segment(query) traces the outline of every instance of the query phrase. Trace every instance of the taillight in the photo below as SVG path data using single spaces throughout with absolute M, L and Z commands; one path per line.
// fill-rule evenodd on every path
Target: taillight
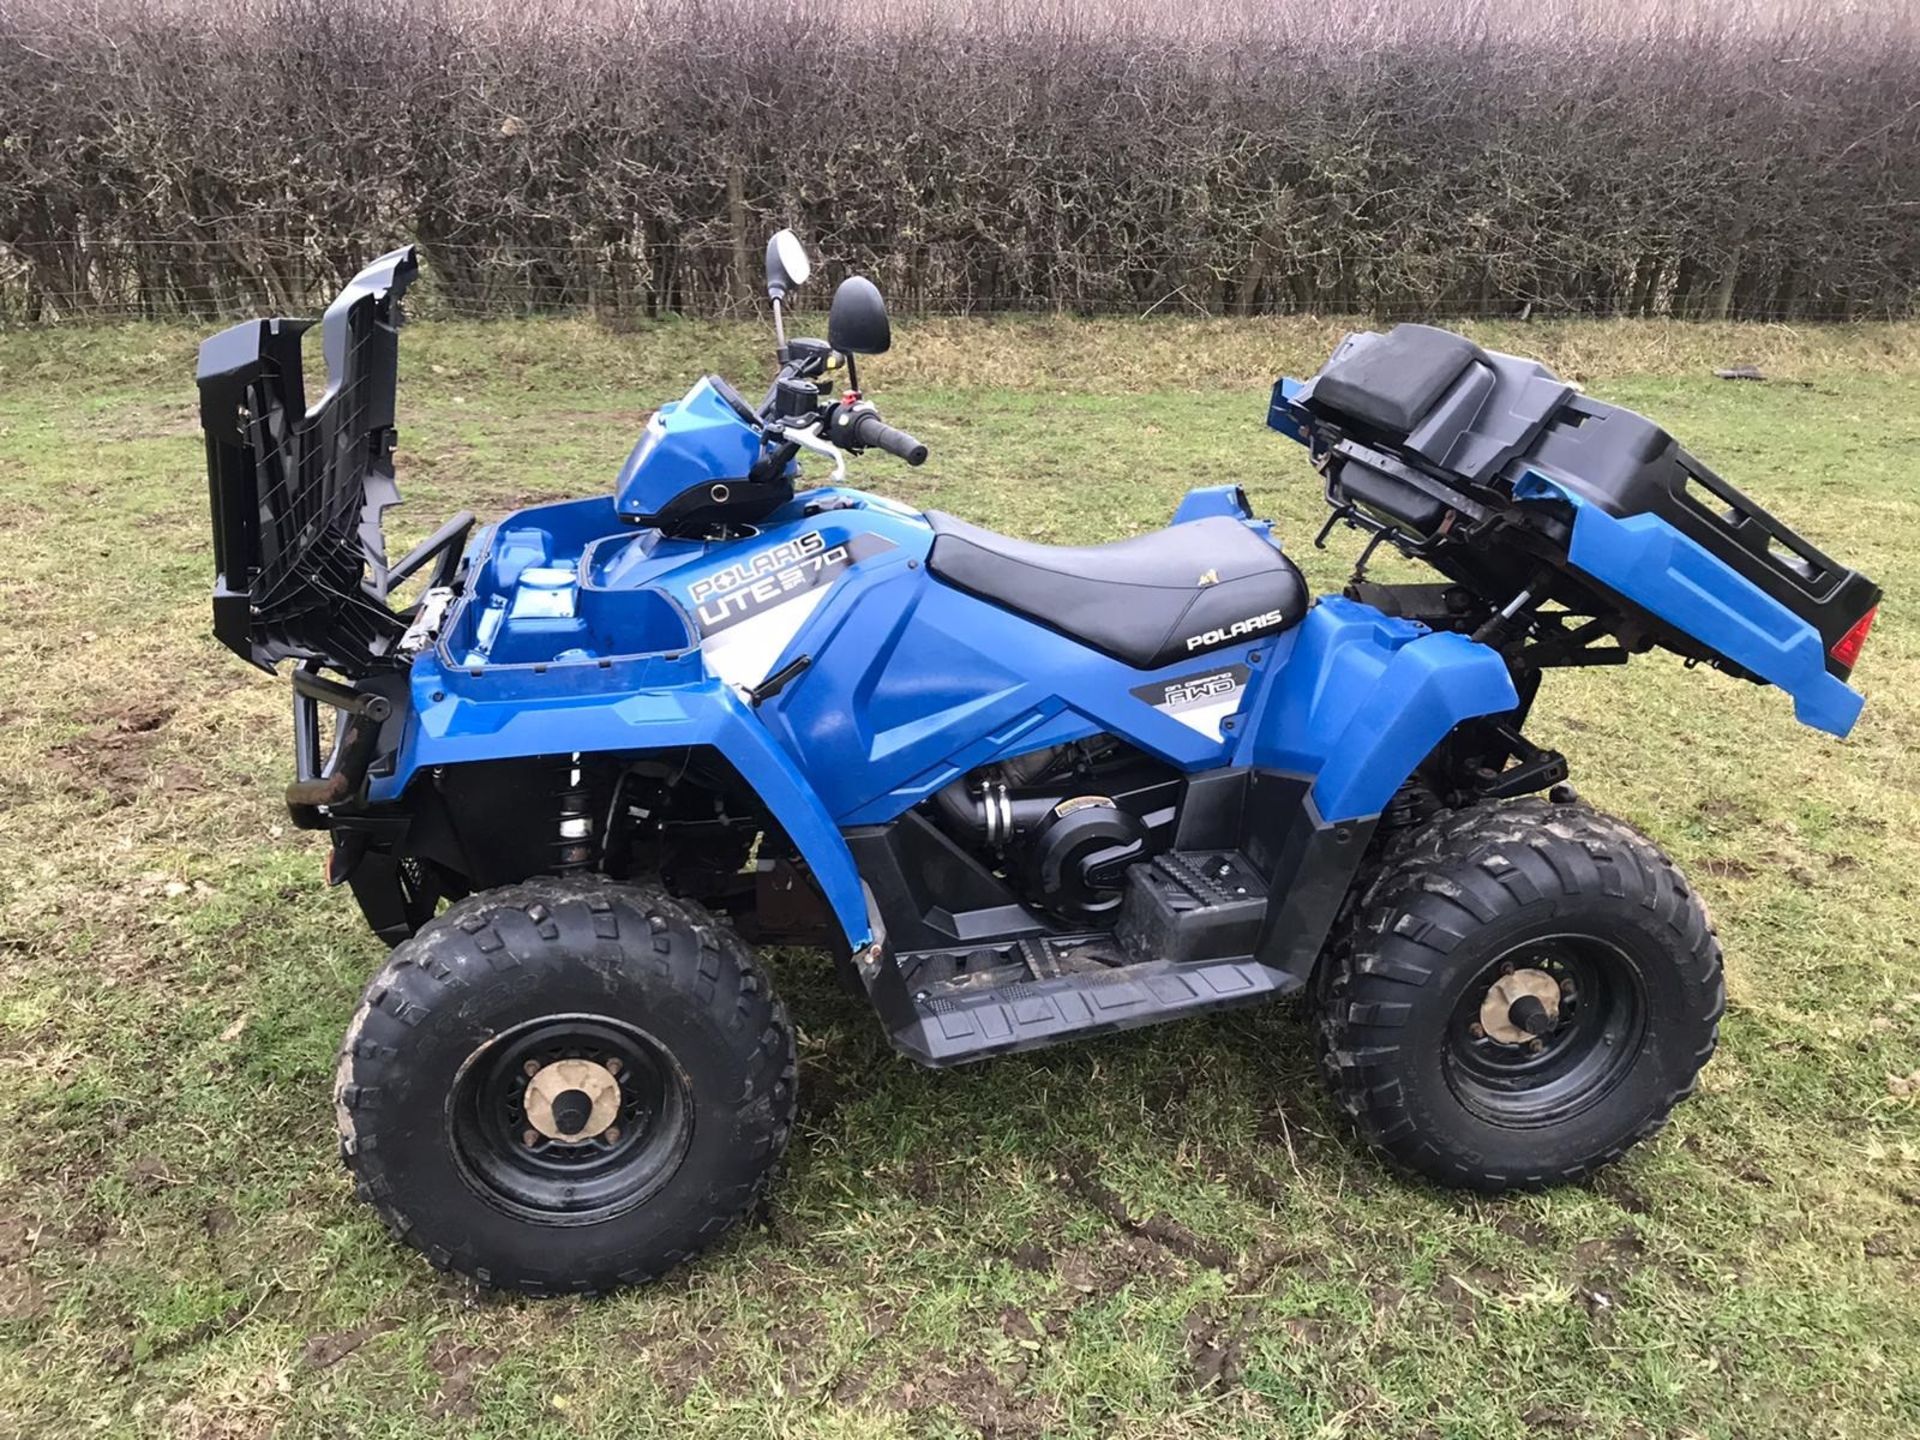
M 1854 667 L 1877 615 L 1878 605 L 1870 609 L 1834 643 L 1829 652 L 1831 657 L 1849 670 Z

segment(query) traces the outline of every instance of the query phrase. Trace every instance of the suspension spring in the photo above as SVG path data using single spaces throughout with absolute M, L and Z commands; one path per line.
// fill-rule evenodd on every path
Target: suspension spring
M 580 757 L 576 754 L 557 767 L 556 804 L 556 838 L 553 844 L 554 857 L 553 872 L 561 874 L 576 873 L 591 869 L 594 856 L 594 823 L 591 794 Z

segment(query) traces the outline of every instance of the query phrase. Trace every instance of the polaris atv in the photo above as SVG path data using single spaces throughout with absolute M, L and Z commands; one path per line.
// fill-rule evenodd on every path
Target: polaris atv
M 215 537 L 214 633 L 261 669 L 293 661 L 294 823 L 331 834 L 327 871 L 393 949 L 346 1030 L 334 1089 L 342 1152 L 366 1201 L 437 1265 L 524 1292 L 586 1291 L 648 1280 L 709 1246 L 757 1203 L 788 1141 L 795 1109 L 795 1036 L 754 947 L 791 944 L 830 951 L 904 1056 L 937 1067 L 1303 993 L 1331 1093 L 1366 1141 L 1405 1172 L 1486 1192 L 1574 1180 L 1656 1130 L 1711 1056 L 1724 1003 L 1720 949 L 1701 899 L 1654 843 L 1575 798 L 1564 757 L 1525 734 L 1540 676 L 1551 667 L 1615 664 L 1656 648 L 1787 692 L 1802 723 L 1844 736 L 1864 703 L 1847 682 L 1881 593 L 1726 484 L 1646 418 L 1587 397 L 1539 365 L 1418 324 L 1350 336 L 1315 377 L 1276 385 L 1266 422 L 1306 447 L 1332 514 L 1369 537 L 1350 585 L 1319 599 L 1236 487 L 1191 490 L 1162 531 L 1091 548 L 1039 545 L 844 486 L 847 460 L 874 449 L 919 465 L 927 447 L 880 419 L 859 373 L 890 341 L 881 295 L 860 277 L 837 288 L 824 340 L 785 337 L 780 304 L 810 263 L 785 231 L 767 251 L 779 371 L 757 402 L 711 375 L 651 417 L 609 495 L 533 506 L 482 528 L 462 513 L 397 563 L 384 554 L 381 512 L 394 501 L 396 332 L 417 256 L 403 248 L 363 270 L 320 322 L 329 388 L 309 407 L 302 386 L 303 321 L 248 322 L 207 340 L 198 359 Z M 1374 583 L 1365 563 L 1382 542 L 1435 568 L 1434 584 Z

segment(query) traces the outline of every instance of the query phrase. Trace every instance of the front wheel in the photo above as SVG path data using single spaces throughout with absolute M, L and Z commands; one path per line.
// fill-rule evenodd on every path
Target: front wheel
M 721 921 L 655 887 L 547 878 L 476 895 L 456 905 L 397 948 L 369 986 L 340 1051 L 334 1096 L 343 1154 L 360 1190 L 394 1232 L 437 1264 L 489 1285 L 537 1294 L 599 1291 L 648 1280 L 711 1245 L 753 1206 L 785 1146 L 795 1109 L 795 1055 L 791 1027 L 746 947 Z
M 1396 844 L 1358 898 L 1349 935 L 1323 962 L 1316 980 L 1320 1058 L 1332 1090 L 1369 1144 L 1399 1166 L 1449 1185 L 1490 1192 L 1572 1181 L 1607 1163 L 1659 1128 L 1713 1052 L 1724 1001 L 1720 950 L 1704 907 L 1672 863 L 1632 827 L 1580 805 L 1524 800 L 1445 814 Z

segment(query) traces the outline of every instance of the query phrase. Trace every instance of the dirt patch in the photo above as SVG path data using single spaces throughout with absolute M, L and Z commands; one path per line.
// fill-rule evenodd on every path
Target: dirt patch
M 834 1114 L 852 1087 L 838 1071 L 803 1057 L 799 1067 L 797 1087 L 797 1122 L 802 1129 L 821 1129 Z
M 1623 1276 L 1637 1269 L 1646 1252 L 1645 1244 L 1635 1232 L 1623 1228 L 1610 1238 L 1585 1240 L 1576 1245 L 1573 1254 L 1576 1264 L 1588 1273 L 1601 1272 Z
M 76 738 L 52 748 L 48 755 L 49 768 L 67 792 L 82 795 L 104 790 L 110 809 L 131 803 L 155 778 L 151 753 L 174 712 L 170 707 L 137 701 L 97 722 Z M 168 789 L 204 789 L 196 775 L 176 771 L 166 778 Z
M 1390 1284 L 1380 1283 L 1369 1287 L 1369 1301 L 1375 1315 L 1388 1315 L 1397 1312 L 1406 1299 L 1406 1292 L 1399 1287 Z
M 1603 1171 L 1589 1183 L 1593 1192 L 1611 1201 L 1626 1213 L 1643 1216 L 1653 1213 L 1653 1202 L 1627 1179 L 1610 1171 Z
M 1700 801 L 1694 808 L 1695 815 L 1704 820 L 1731 826 L 1750 825 L 1756 823 L 1759 817 L 1750 807 L 1739 801 L 1721 796 L 1708 796 Z
M 1187 1385 L 1194 1392 L 1225 1391 L 1237 1384 L 1243 1368 L 1246 1336 L 1251 1322 L 1251 1307 L 1247 1307 L 1235 1320 L 1228 1321 L 1213 1307 L 1201 1307 L 1190 1314 L 1186 1320 Z
M 1023 1347 L 1036 1347 L 1043 1342 L 1045 1334 L 1026 1312 L 1010 1305 L 1002 1308 L 999 1317 L 999 1326 L 1003 1334 Z
M 1610 1326 L 1617 1307 L 1617 1300 L 1612 1289 L 1589 1285 L 1583 1285 L 1576 1288 L 1575 1295 L 1576 1299 L 1588 1313 L 1590 1320 L 1597 1329 L 1602 1329 Z
M 1283 1317 L 1276 1325 L 1263 1319 L 1261 1302 L 1258 1298 L 1202 1305 L 1189 1314 L 1185 1326 L 1189 1389 L 1195 1392 L 1224 1391 L 1237 1384 L 1244 1365 L 1246 1346 L 1256 1324 L 1283 1334 L 1295 1343 L 1315 1350 L 1325 1345 L 1333 1326 L 1326 1320 L 1302 1316 Z M 1238 1283 L 1235 1288 L 1242 1292 L 1258 1288 L 1267 1277 L 1264 1271 Z
M 1006 1257 L 1016 1268 L 1035 1273 L 1046 1273 L 1052 1270 L 1054 1262 L 1052 1252 L 1044 1245 L 1036 1241 L 1028 1241 L 1017 1246 Z
M 1085 1298 L 1103 1298 L 1118 1292 L 1131 1281 L 1138 1279 L 1175 1283 L 1189 1278 L 1184 1256 L 1145 1236 L 1129 1233 L 1102 1245 L 1067 1249 L 1056 1255 L 1056 1271 L 1075 1307 Z
M 174 1176 L 163 1157 L 155 1154 L 146 1154 L 135 1159 L 128 1167 L 127 1179 L 134 1188 L 150 1194 L 186 1183 Z
M 1081 1155 L 1074 1160 L 1067 1171 L 1058 1177 L 1062 1187 L 1105 1216 L 1118 1227 L 1212 1268 L 1225 1270 L 1232 1266 L 1235 1256 L 1223 1247 L 1205 1240 L 1177 1221 L 1160 1212 L 1140 1219 L 1131 1214 L 1120 1197 L 1095 1176 L 1099 1162 L 1089 1155 Z
M 1756 866 L 1742 859 L 1726 856 L 1709 856 L 1700 862 L 1698 868 L 1702 874 L 1718 879 L 1750 879 L 1760 873 Z
M 324 1370 L 330 1368 L 357 1351 L 372 1338 L 395 1329 L 398 1322 L 384 1320 L 345 1330 L 317 1334 L 308 1338 L 302 1348 L 301 1363 L 310 1370 Z
M 1456 1274 L 1445 1275 L 1434 1287 L 1434 1296 L 1446 1307 L 1455 1323 L 1463 1328 L 1472 1329 L 1477 1326 L 1480 1310 L 1483 1305 L 1508 1292 L 1510 1285 L 1507 1277 L 1486 1267 L 1474 1266 Z
M 800 1389 L 813 1385 L 818 1379 L 826 1349 L 827 1327 L 821 1316 L 813 1312 L 805 1312 L 771 1328 L 766 1337 L 779 1357 L 782 1379 L 789 1389 Z
M 1050 1418 L 1043 1402 L 1018 1390 L 1027 1370 L 1025 1359 L 1015 1361 L 1010 1369 L 1002 1373 L 979 1359 L 959 1369 L 946 1368 L 940 1360 L 929 1356 L 916 1369 L 913 1377 L 898 1384 L 883 1400 L 889 1408 L 908 1413 L 943 1409 L 951 1412 L 986 1440 L 1023 1440 L 1048 1433 Z
M 1249 1155 L 1229 1152 L 1218 1148 L 1206 1148 L 1196 1156 L 1199 1165 L 1210 1175 L 1233 1186 L 1247 1196 L 1275 1210 L 1284 1209 L 1296 1203 L 1299 1197 L 1298 1189 L 1254 1161 Z M 1286 1139 L 1288 1154 L 1292 1153 L 1292 1135 L 1288 1132 Z
M 898 1323 L 898 1316 L 891 1306 L 880 1304 L 869 1310 L 866 1319 L 866 1327 L 869 1343 L 858 1350 L 854 1358 L 837 1373 L 823 1377 L 815 1383 L 819 1392 L 831 1396 L 834 1402 L 844 1406 L 854 1405 L 864 1397 L 876 1371 L 882 1362 L 880 1347 L 872 1343 L 891 1333 Z
M 1585 1240 L 1575 1247 L 1572 1258 L 1576 1277 L 1575 1296 L 1596 1326 L 1610 1326 L 1618 1308 L 1620 1291 L 1640 1264 L 1645 1254 L 1645 1245 L 1632 1230 L 1623 1229 L 1610 1238 Z
M 35 1246 L 27 1220 L 16 1216 L 0 1217 L 0 1321 L 35 1321 L 44 1317 L 48 1309 L 37 1278 L 26 1263 Z
M 480 1413 L 473 1399 L 476 1386 L 488 1367 L 499 1358 L 498 1352 L 489 1348 L 471 1345 L 443 1334 L 430 1344 L 427 1359 L 430 1367 L 440 1379 L 440 1390 L 428 1408 L 434 1418 L 476 1419 Z
M 918 1152 L 911 1158 L 905 1187 L 915 1200 L 930 1205 L 940 1202 L 944 1188 L 938 1165 L 927 1152 Z
M 1784 874 L 1798 887 L 1810 889 L 1819 886 L 1819 877 L 1807 865 L 1774 849 L 1760 854 L 1761 868 L 1775 875 Z
M 1558 1406 L 1547 1404 L 1536 1404 L 1527 1408 L 1520 1417 L 1528 1433 L 1563 1434 L 1569 1435 L 1588 1433 L 1593 1426 L 1585 1416 Z
M 1501 1233 L 1519 1241 L 1528 1248 L 1540 1248 L 1552 1243 L 1549 1231 L 1536 1220 L 1509 1212 L 1503 1212 L 1494 1219 L 1494 1225 Z
M 1332 1267 L 1325 1252 L 1306 1248 L 1290 1240 L 1267 1238 L 1254 1247 L 1235 1274 L 1230 1277 L 1236 1289 L 1247 1291 L 1266 1286 L 1275 1274 L 1282 1272 L 1297 1278 L 1313 1281 L 1326 1280 L 1332 1273 Z

